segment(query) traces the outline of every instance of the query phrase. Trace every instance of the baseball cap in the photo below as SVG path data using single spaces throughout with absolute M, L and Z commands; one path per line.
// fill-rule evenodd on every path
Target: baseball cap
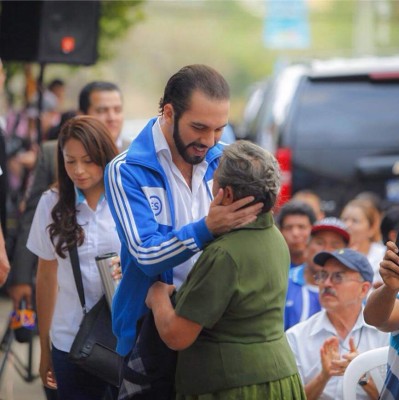
M 350 240 L 350 235 L 348 231 L 346 226 L 343 221 L 335 217 L 326 217 L 314 223 L 314 224 L 311 230 L 311 236 L 318 232 L 323 231 L 331 231 L 336 233 L 340 235 L 344 240 L 347 245 Z
M 326 251 L 317 253 L 314 258 L 313 261 L 317 264 L 323 267 L 327 261 L 332 258 L 336 259 L 338 261 L 350 269 L 359 272 L 363 279 L 366 281 L 373 282 L 374 273 L 372 268 L 366 256 L 352 249 L 345 248 L 329 252 Z

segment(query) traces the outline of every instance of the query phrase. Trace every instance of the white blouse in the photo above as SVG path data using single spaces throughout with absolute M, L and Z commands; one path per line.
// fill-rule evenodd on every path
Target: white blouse
M 58 193 L 53 190 L 47 190 L 42 196 L 37 207 L 27 243 L 28 249 L 39 257 L 46 260 L 57 260 L 58 264 L 57 276 L 58 282 L 58 293 L 50 332 L 52 342 L 56 348 L 62 351 L 69 352 L 71 346 L 83 316 L 82 309 L 77 291 L 69 256 L 63 259 L 56 254 L 55 249 L 50 239 L 47 227 L 52 221 L 51 212 L 58 199 Z M 83 196 L 77 196 L 77 223 L 83 227 L 85 238 L 84 243 L 78 248 L 78 252 L 87 309 L 88 310 L 102 297 L 103 291 L 101 280 L 95 260 L 96 256 L 111 252 L 116 252 L 120 255 L 120 243 L 117 233 L 115 224 L 104 196 L 99 202 L 95 211 L 90 208 Z

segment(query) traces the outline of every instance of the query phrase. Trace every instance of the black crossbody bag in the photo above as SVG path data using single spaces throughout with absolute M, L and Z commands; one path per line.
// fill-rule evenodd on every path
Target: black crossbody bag
M 116 351 L 116 338 L 113 334 L 112 329 L 111 313 L 107 302 L 104 295 L 87 313 L 86 308 L 84 291 L 77 248 L 75 245 L 69 252 L 75 281 L 83 311 L 83 318 L 69 353 L 68 357 L 70 361 L 78 365 L 86 371 L 116 387 L 120 387 L 121 374 L 123 359 Z
M 118 400 L 173 400 L 175 397 L 175 388 L 174 388 L 177 357 L 177 351 L 171 350 L 162 340 L 156 328 L 154 317 L 151 310 L 137 322 L 137 339 L 132 351 L 126 358 L 123 370 L 123 379 L 120 387 Z M 174 294 L 171 298 L 172 305 L 175 306 Z

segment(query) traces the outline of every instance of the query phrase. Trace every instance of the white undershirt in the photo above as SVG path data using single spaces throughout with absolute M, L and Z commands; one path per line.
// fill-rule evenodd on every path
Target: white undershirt
M 204 177 L 208 164 L 205 160 L 198 164 L 193 166 L 192 184 L 190 189 L 180 171 L 173 162 L 171 152 L 161 128 L 158 118 L 152 129 L 153 136 L 157 157 L 167 177 L 171 189 L 174 204 L 175 216 L 174 227 L 178 229 L 187 224 L 199 220 L 208 214 L 209 208 L 211 201 L 211 193 L 207 188 Z M 173 281 L 177 288 L 179 288 L 187 276 L 201 252 L 175 267 L 173 271 Z

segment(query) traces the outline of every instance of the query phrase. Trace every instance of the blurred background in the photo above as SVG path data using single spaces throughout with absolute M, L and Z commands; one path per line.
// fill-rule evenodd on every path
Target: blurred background
M 399 0 L 162 0 L 114 1 L 1 1 L 0 50 L 3 66 L 0 77 L 0 116 L 7 120 L 5 139 L 10 143 L 17 125 L 14 117 L 26 109 L 31 123 L 38 119 L 44 129 L 46 101 L 42 103 L 42 112 L 37 113 L 38 99 L 50 82 L 60 80 L 65 83 L 56 112 L 76 109 L 79 91 L 88 81 L 103 80 L 116 83 L 123 92 L 125 121 L 122 137 L 126 140 L 134 138 L 148 118 L 158 114 L 158 103 L 168 78 L 185 64 L 206 63 L 221 72 L 230 84 L 232 93 L 230 122 L 236 137 L 252 140 L 275 154 L 282 168 L 282 193 L 279 206 L 297 192 L 310 190 L 320 197 L 325 215 L 338 215 L 346 202 L 360 194 L 378 197 L 381 212 L 399 201 L 399 53 Z M 38 360 L 37 337 L 30 348 L 26 343 L 9 342 L 7 321 L 11 305 L 9 299 L 0 297 L 0 321 L 4 322 L 4 334 L 0 342 L 0 399 L 44 398 L 40 380 L 36 379 Z M 18 140 L 6 158 L 11 159 L 37 145 L 39 135 L 28 136 L 25 131 L 20 135 L 30 143 Z M 10 233 L 17 231 L 18 220 L 23 210 L 18 202 L 11 199 L 8 205 L 7 225 Z M 74 51 L 91 39 L 91 52 L 81 51 L 81 59 L 73 59 Z M 0 186 L 0 204 L 11 187 L 3 175 L 4 186 Z M 67 29 L 78 20 L 77 38 L 70 35 Z M 22 377 L 14 367 L 20 354 L 23 360 Z M 84 17 L 88 17 L 93 28 L 85 27 Z M 47 16 L 39 14 L 46 7 Z
M 65 108 L 75 108 L 78 91 L 85 83 L 94 79 L 104 79 L 114 81 L 121 87 L 124 94 L 126 119 L 146 118 L 158 112 L 157 105 L 167 78 L 182 66 L 192 63 L 206 63 L 221 71 L 230 83 L 232 90 L 231 123 L 236 124 L 240 122 L 250 86 L 288 63 L 316 58 L 344 57 L 375 54 L 384 55 L 397 53 L 399 42 L 399 2 L 395 0 L 170 0 L 152 0 L 132 1 L 101 1 L 99 44 L 100 59 L 93 66 L 47 65 L 44 79 L 46 83 L 54 78 L 63 78 L 66 83 Z M 20 69 L 16 69 L 15 63 L 4 63 L 9 74 L 6 86 L 17 104 L 21 104 L 26 80 Z M 39 66 L 33 62 L 30 66 L 33 78 L 39 75 Z

